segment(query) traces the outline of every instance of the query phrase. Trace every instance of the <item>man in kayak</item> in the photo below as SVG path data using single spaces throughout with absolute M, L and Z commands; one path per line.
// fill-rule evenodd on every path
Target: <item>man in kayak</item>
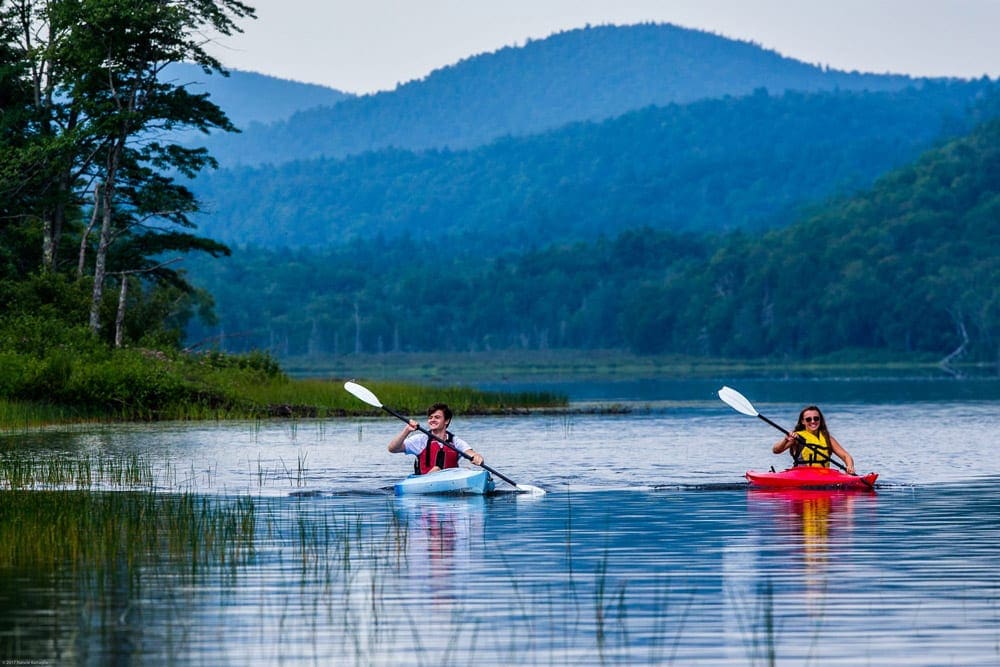
M 808 406 L 801 411 L 793 433 L 775 443 L 772 449 L 776 455 L 790 449 L 796 466 L 801 465 L 816 467 L 829 467 L 832 454 L 843 460 L 847 474 L 855 474 L 854 461 L 852 457 L 829 432 L 823 415 L 817 406 Z
M 455 436 L 447 430 L 450 424 L 453 414 L 450 408 L 444 403 L 435 403 L 427 409 L 427 430 L 453 447 L 448 447 L 422 433 L 416 431 L 420 425 L 412 418 L 404 427 L 402 431 L 389 442 L 388 451 L 392 453 L 407 453 L 417 456 L 414 466 L 416 474 L 425 474 L 448 468 L 458 467 L 459 455 L 456 449 L 470 456 L 473 464 L 478 466 L 483 463 L 483 457 L 472 449 L 464 440 Z

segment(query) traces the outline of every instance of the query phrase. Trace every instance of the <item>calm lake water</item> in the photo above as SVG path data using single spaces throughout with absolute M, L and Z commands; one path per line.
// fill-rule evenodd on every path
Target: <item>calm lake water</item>
M 713 396 L 722 382 L 572 387 L 573 400 L 626 402 L 631 413 L 456 418 L 451 426 L 509 478 L 548 490 L 543 497 L 503 493 L 491 498 L 394 498 L 387 490 L 410 469 L 411 461 L 384 448 L 402 424 L 393 418 L 316 421 L 171 424 L 56 430 L 0 437 L 0 451 L 7 461 L 100 460 L 147 462 L 157 499 L 197 498 L 193 530 L 168 517 L 161 538 L 137 544 L 120 535 L 99 559 L 77 542 L 51 561 L 27 552 L 36 540 L 61 540 L 2 506 L 16 506 L 10 491 L 0 492 L 0 543 L 30 545 L 0 551 L 0 659 L 62 664 L 658 665 L 859 664 L 928 665 L 1000 665 L 1000 466 L 988 433 L 1000 413 L 997 381 L 732 382 L 765 416 L 790 427 L 804 402 L 819 402 L 833 432 L 854 456 L 859 471 L 879 471 L 878 492 L 767 492 L 747 489 L 742 473 L 787 462 L 769 451 L 781 434 L 760 420 L 738 414 Z M 152 510 L 115 507 L 124 525 L 137 534 Z M 121 498 L 120 485 L 94 483 Z M 39 480 L 29 498 L 45 497 Z

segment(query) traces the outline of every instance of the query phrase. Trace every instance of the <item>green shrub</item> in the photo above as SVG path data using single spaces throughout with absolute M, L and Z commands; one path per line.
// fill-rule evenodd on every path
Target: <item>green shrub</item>
M 92 282 L 88 280 L 77 280 L 58 273 L 45 272 L 21 276 L 16 280 L 0 281 L 0 303 L 4 304 L 6 313 L 29 315 L 66 323 L 86 322 L 88 317 L 91 297 Z
M 177 375 L 170 373 L 167 364 L 157 359 L 145 356 L 138 352 L 122 351 L 113 355 L 107 360 L 94 363 L 77 364 L 63 391 L 54 397 L 58 400 L 72 404 L 110 409 L 125 417 L 148 418 L 165 407 L 183 400 L 187 393 L 184 382 Z
M 70 379 L 73 371 L 72 355 L 66 349 L 57 349 L 43 359 L 30 392 L 34 398 L 43 399 L 57 395 L 64 390 Z
M 26 388 L 41 371 L 43 364 L 41 360 L 5 351 L 0 351 L 0 397 L 10 399 L 19 399 L 28 398 L 28 392 Z
M 87 327 L 70 325 L 60 319 L 36 315 L 16 314 L 0 318 L 0 350 L 35 356 L 41 359 L 55 348 L 61 348 L 79 355 L 97 355 L 106 354 L 106 349 L 97 338 L 93 336 Z
M 199 356 L 203 364 L 214 369 L 236 369 L 255 372 L 260 374 L 267 378 L 274 379 L 284 378 L 284 374 L 278 362 L 267 351 L 253 351 L 243 354 L 226 354 L 216 351 L 212 351 Z

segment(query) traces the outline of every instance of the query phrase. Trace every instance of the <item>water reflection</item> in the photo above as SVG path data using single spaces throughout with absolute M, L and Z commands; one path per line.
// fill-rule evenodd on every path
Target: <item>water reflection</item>
M 638 414 L 474 418 L 468 425 L 507 474 L 551 491 L 544 497 L 395 498 L 386 491 L 403 473 L 383 445 L 397 427 L 385 420 L 346 422 L 283 425 L 208 424 L 114 427 L 34 439 L 0 438 L 0 483 L 33 491 L 0 490 L 0 658 L 84 664 L 501 664 L 996 664 L 1000 633 L 997 612 L 1000 559 L 1000 457 L 974 456 L 952 444 L 967 438 L 968 424 L 992 423 L 997 407 L 991 403 L 839 405 L 838 421 L 856 459 L 882 473 L 879 493 L 747 491 L 741 475 L 769 452 L 770 431 L 753 420 L 741 420 L 715 398 L 711 404 Z M 86 493 L 37 491 L 45 485 L 80 485 Z M 89 483 L 76 481 L 81 468 L 52 462 L 90 463 Z M 141 492 L 132 489 L 130 470 L 140 472 Z M 767 412 L 794 414 L 798 403 Z M 706 442 L 716 457 L 706 463 Z
M 748 492 L 748 509 L 761 525 L 771 528 L 768 532 L 781 539 L 789 554 L 783 561 L 785 570 L 782 577 L 800 584 L 806 611 L 813 618 L 820 619 L 826 610 L 825 598 L 829 591 L 832 565 L 831 550 L 844 548 L 850 541 L 855 531 L 855 512 L 862 506 L 873 506 L 877 497 L 875 493 L 866 490 L 796 489 L 764 489 L 750 488 Z
M 424 592 L 436 607 L 446 606 L 456 601 L 455 588 L 459 573 L 466 571 L 473 558 L 473 543 L 481 544 L 483 540 L 486 499 L 482 496 L 404 496 L 396 498 L 395 513 L 406 526 L 409 545 L 407 559 L 412 576 L 423 581 Z

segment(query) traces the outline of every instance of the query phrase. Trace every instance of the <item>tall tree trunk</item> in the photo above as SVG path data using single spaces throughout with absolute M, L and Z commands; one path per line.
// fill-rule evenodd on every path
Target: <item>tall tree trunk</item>
M 124 273 L 121 276 L 121 281 L 118 304 L 115 323 L 115 348 L 122 348 L 124 332 L 124 324 L 128 286 L 128 275 Z
M 89 326 L 96 335 L 101 330 L 100 311 L 103 294 L 103 286 L 106 275 L 107 254 L 112 241 L 115 187 L 117 175 L 117 169 L 121 162 L 122 152 L 129 134 L 124 128 L 114 141 L 109 142 L 104 182 L 100 189 L 100 195 L 102 227 L 95 258 L 94 281 Z
M 70 191 L 68 173 L 61 174 L 56 185 L 57 194 L 54 206 L 43 222 L 42 239 L 42 268 L 44 272 L 54 272 L 58 262 L 58 253 L 66 210 L 65 199 Z
M 58 243 L 56 230 L 55 213 L 54 210 L 50 215 L 46 216 L 42 224 L 42 268 L 43 272 L 48 273 L 54 271 L 56 259 L 56 248 Z
M 89 325 L 90 329 L 96 334 L 100 332 L 101 326 L 100 311 L 103 295 L 103 288 L 107 270 L 106 266 L 108 250 L 111 244 L 113 215 L 112 201 L 114 189 L 112 182 L 114 171 L 113 166 L 108 170 L 109 178 L 103 185 L 100 198 L 102 223 L 99 241 L 95 256 L 94 280 Z M 112 158 L 111 163 L 116 164 L 116 160 Z
M 84 273 L 86 253 L 89 236 L 95 225 L 101 210 L 100 201 L 101 184 L 97 183 L 94 189 L 94 197 L 93 208 L 89 223 L 83 232 L 81 236 L 78 259 L 78 268 L 77 277 L 82 277 Z
M 102 224 L 99 242 L 95 257 L 94 280 L 92 295 L 92 300 L 89 321 L 89 327 L 96 334 L 101 330 L 100 309 L 103 296 L 103 289 L 106 271 L 107 252 L 110 245 L 112 216 L 107 194 L 104 195 L 102 209 Z

